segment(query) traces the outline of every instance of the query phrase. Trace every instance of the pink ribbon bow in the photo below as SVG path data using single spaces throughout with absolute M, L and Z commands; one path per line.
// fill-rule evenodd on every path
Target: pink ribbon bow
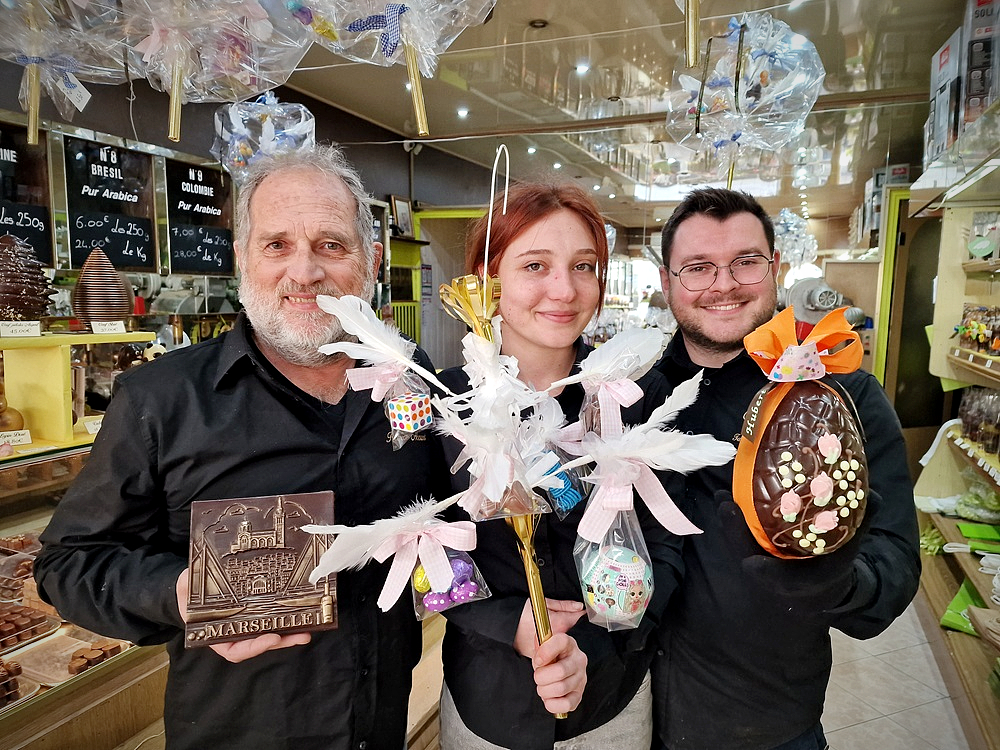
M 640 387 L 633 381 L 627 378 L 623 378 L 615 381 L 601 381 L 597 388 L 597 394 L 600 412 L 601 435 L 609 437 L 623 434 L 623 426 L 621 418 L 621 408 L 632 405 L 642 397 L 643 393 Z M 593 391 L 585 382 L 584 387 L 587 392 Z
M 470 521 L 458 521 L 449 523 L 436 522 L 418 531 L 409 531 L 396 534 L 382 542 L 373 553 L 373 558 L 383 563 L 390 555 L 394 558 L 384 585 L 377 601 L 378 606 L 383 612 L 391 608 L 405 588 L 418 560 L 422 564 L 433 591 L 440 592 L 448 591 L 454 576 L 445 548 L 466 551 L 474 549 L 476 545 L 476 525 Z
M 346 371 L 347 378 L 352 390 L 359 391 L 371 388 L 371 399 L 376 402 L 382 400 L 388 391 L 400 378 L 406 369 L 406 364 L 395 362 L 371 366 L 351 368 Z
M 578 535 L 594 543 L 600 543 L 615 520 L 619 512 L 633 509 L 633 486 L 652 514 L 663 527 L 675 534 L 684 535 L 701 533 L 700 529 L 690 522 L 676 506 L 654 473 L 644 462 L 628 460 L 615 460 L 612 467 L 604 467 L 585 478 L 599 486 L 588 504 L 578 527 Z

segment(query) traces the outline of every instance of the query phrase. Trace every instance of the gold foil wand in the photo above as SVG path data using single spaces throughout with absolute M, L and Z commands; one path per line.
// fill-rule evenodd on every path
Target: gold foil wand
M 539 644 L 543 643 L 551 637 L 552 633 L 543 589 L 539 571 L 535 558 L 533 539 L 537 515 L 519 515 L 506 518 L 507 523 L 512 527 L 518 538 L 518 545 L 525 571 L 529 594 L 529 598 L 535 623 L 536 633 Z M 564 713 L 558 713 L 554 716 L 560 719 L 567 718 L 568 714 Z

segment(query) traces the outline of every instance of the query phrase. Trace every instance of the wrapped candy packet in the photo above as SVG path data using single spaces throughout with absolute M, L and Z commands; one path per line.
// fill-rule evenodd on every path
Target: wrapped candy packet
M 861 429 L 849 396 L 825 376 L 829 373 L 847 373 L 858 369 L 862 355 L 860 339 L 844 318 L 844 308 L 832 311 L 823 318 L 800 345 L 796 339 L 793 309 L 787 308 L 744 339 L 746 349 L 772 382 L 760 390 L 747 411 L 734 465 L 733 494 L 757 542 L 774 556 L 787 559 L 809 558 L 835 551 L 852 538 L 863 520 L 868 494 L 868 472 Z
M 580 364 L 580 371 L 553 383 L 549 389 L 560 388 L 572 383 L 581 383 L 586 393 L 581 409 L 580 420 L 585 431 L 610 435 L 622 434 L 621 408 L 635 403 L 642 395 L 642 389 L 634 382 L 648 372 L 662 354 L 667 341 L 661 330 L 654 328 L 634 328 L 623 330 L 587 356 Z
M 347 295 L 339 298 L 320 294 L 316 302 L 322 310 L 337 317 L 345 331 L 357 337 L 359 342 L 339 342 L 320 346 L 319 351 L 325 354 L 341 353 L 369 362 L 368 366 L 349 369 L 346 374 L 350 387 L 356 391 L 371 389 L 372 401 L 383 401 L 391 427 L 392 447 L 398 451 L 413 434 L 432 427 L 433 417 L 430 401 L 430 390 L 425 381 L 431 382 L 444 391 L 450 392 L 432 373 L 412 360 L 416 347 L 415 343 L 404 338 L 397 329 L 379 320 L 370 306 L 358 297 Z
M 654 589 L 653 574 L 649 555 L 635 510 L 620 510 L 598 543 L 579 535 L 574 548 L 574 559 L 579 576 L 588 619 L 593 623 L 612 631 L 638 627 L 646 610 Z
M 436 613 L 445 611 L 465 603 L 484 599 L 490 597 L 490 592 L 478 568 L 467 552 L 444 548 L 452 573 L 451 581 L 439 590 L 432 583 L 423 564 L 418 562 L 411 576 L 411 589 L 415 614 L 420 621 Z
M 306 525 L 303 530 L 311 534 L 333 534 L 337 536 L 308 577 L 312 583 L 331 573 L 367 564 L 371 560 L 382 562 L 393 558 L 377 603 L 383 612 L 392 608 L 409 584 L 412 594 L 415 614 L 421 620 L 433 614 L 470 601 L 488 598 L 490 592 L 481 574 L 468 554 L 476 545 L 476 526 L 470 521 L 445 522 L 435 515 L 456 500 L 457 496 L 442 501 L 418 501 L 393 517 L 357 527 Z

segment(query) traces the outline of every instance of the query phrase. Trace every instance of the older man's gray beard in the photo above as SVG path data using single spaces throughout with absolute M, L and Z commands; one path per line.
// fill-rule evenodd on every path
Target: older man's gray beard
M 346 333 L 336 317 L 319 310 L 309 313 L 301 313 L 281 310 L 280 299 L 282 295 L 292 293 L 323 294 L 339 297 L 346 293 L 334 287 L 311 288 L 305 287 L 294 288 L 288 287 L 272 292 L 266 292 L 245 277 L 240 282 L 239 296 L 257 338 L 289 363 L 302 366 L 318 366 L 329 362 L 332 356 L 319 353 L 320 345 L 356 339 Z M 373 282 L 368 282 L 358 295 L 363 299 L 371 299 L 374 291 Z

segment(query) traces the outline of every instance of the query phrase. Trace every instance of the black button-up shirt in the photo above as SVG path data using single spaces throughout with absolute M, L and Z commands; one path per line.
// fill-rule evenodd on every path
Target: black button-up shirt
M 918 590 L 920 567 L 917 525 L 903 439 L 898 419 L 875 377 L 860 371 L 832 377 L 851 395 L 863 425 L 871 491 L 867 507 L 870 524 L 855 561 L 855 585 L 847 600 L 820 616 L 804 616 L 791 605 L 761 596 L 758 586 L 745 575 L 718 518 L 717 490 L 731 491 L 733 464 L 705 468 L 674 478 L 667 486 L 673 497 L 685 496 L 688 517 L 705 532 L 685 539 L 685 576 L 662 621 L 662 650 L 652 664 L 655 710 L 660 741 L 671 750 L 768 750 L 798 736 L 820 721 L 832 660 L 829 626 L 861 639 L 874 636 L 902 612 Z M 718 369 L 705 368 L 696 402 L 678 415 L 677 429 L 714 435 L 719 440 L 738 442 L 745 412 L 758 390 L 769 382 L 757 364 L 744 351 Z M 674 336 L 658 366 L 673 388 L 703 369 L 691 362 L 681 334 Z M 792 568 L 809 562 L 787 561 Z
M 463 721 L 477 735 L 495 744 L 520 750 L 547 750 L 556 741 L 572 738 L 607 723 L 622 711 L 635 695 L 646 674 L 657 642 L 653 634 L 682 573 L 681 540 L 663 529 L 638 498 L 635 507 L 651 558 L 654 577 L 654 593 L 638 629 L 611 632 L 590 622 L 585 613 L 568 632 L 588 656 L 588 680 L 581 704 L 562 721 L 547 712 L 536 692 L 531 661 L 515 652 L 512 641 L 529 591 L 515 533 L 503 519 L 478 522 L 477 546 L 472 555 L 493 595 L 488 599 L 465 604 L 444 612 L 448 622 L 442 651 L 445 679 Z M 586 504 L 582 501 L 562 521 L 553 513 L 540 515 L 534 538 L 536 558 L 546 598 L 584 601 L 573 554 L 579 524 Z M 642 424 L 666 398 L 666 384 L 658 372 L 652 371 L 638 381 L 645 395 L 635 404 L 621 411 L 625 425 Z M 565 387 L 557 399 L 569 423 L 577 421 L 584 394 L 579 383 Z M 468 390 L 468 378 L 459 367 L 441 372 L 440 379 L 456 393 Z M 468 473 L 464 470 L 454 478 L 457 490 L 468 486 Z M 449 438 L 445 451 L 454 458 L 462 446 Z M 593 349 L 577 342 L 577 364 Z M 456 513 L 467 519 L 465 512 L 456 508 Z
M 45 545 L 34 566 L 39 588 L 67 619 L 101 634 L 145 644 L 167 642 L 171 660 L 165 705 L 166 745 L 173 750 L 214 748 L 306 749 L 400 748 L 404 742 L 411 669 L 420 656 L 420 629 L 407 596 L 384 615 L 375 606 L 388 566 L 375 563 L 337 576 L 339 630 L 315 633 L 309 645 L 272 651 L 236 665 L 206 648 L 186 649 L 174 589 L 177 576 L 187 565 L 191 502 L 195 500 L 334 490 L 336 523 L 356 526 L 392 515 L 419 495 L 444 497 L 449 488 L 432 484 L 447 476 L 436 440 L 410 440 L 398 451 L 392 451 L 382 403 L 373 403 L 368 392 L 348 392 L 338 406 L 327 405 L 295 387 L 266 360 L 252 341 L 248 321 L 241 314 L 233 331 L 217 339 L 171 353 L 121 375 L 87 465 L 60 503 L 42 539 Z

